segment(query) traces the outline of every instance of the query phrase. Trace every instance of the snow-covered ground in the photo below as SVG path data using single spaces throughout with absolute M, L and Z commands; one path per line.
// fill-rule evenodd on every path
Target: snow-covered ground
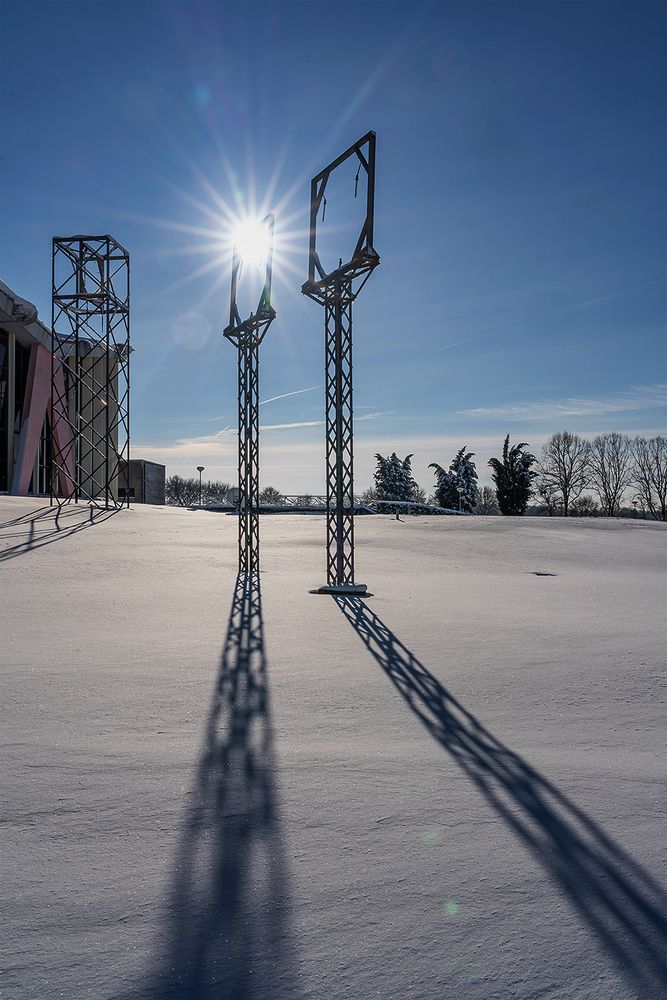
M 665 830 L 664 677 L 666 526 L 646 522 L 489 518 L 358 518 L 357 575 L 374 596 L 345 602 L 309 594 L 323 579 L 323 519 L 317 515 L 263 518 L 261 592 L 239 592 L 228 632 L 236 579 L 236 522 L 225 514 L 145 507 L 91 518 L 88 509 L 45 512 L 33 500 L 1 499 L 2 663 L 4 966 L 0 987 L 2 998 L 215 998 L 219 1000 L 373 998 L 606 1000 L 665 996 Z

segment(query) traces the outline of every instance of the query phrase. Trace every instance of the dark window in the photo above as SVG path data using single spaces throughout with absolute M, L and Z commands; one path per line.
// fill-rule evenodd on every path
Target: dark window
M 13 469 L 17 457 L 21 426 L 23 421 L 26 390 L 30 355 L 30 350 L 15 340 L 15 387 L 14 420 L 13 425 L 14 433 L 12 463 Z
M 7 449 L 8 441 L 8 365 L 9 337 L 5 331 L 0 330 L 0 491 L 8 491 L 9 487 L 8 478 L 8 453 Z
M 38 458 L 38 478 L 37 489 L 33 491 L 43 495 L 50 493 L 51 455 L 51 443 L 49 422 L 47 417 L 45 417 L 42 428 L 40 439 Z

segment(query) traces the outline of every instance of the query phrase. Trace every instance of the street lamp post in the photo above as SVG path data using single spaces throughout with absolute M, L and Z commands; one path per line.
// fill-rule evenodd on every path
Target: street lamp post
M 197 469 L 199 473 L 199 506 L 202 507 L 202 473 L 206 467 L 198 466 Z

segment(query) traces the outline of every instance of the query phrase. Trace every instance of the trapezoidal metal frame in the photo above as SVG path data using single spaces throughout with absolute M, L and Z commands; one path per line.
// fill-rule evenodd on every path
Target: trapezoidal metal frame
M 271 304 L 272 262 L 273 248 L 274 215 L 269 214 L 262 220 L 269 234 L 264 284 L 256 312 L 242 321 L 237 306 L 237 293 L 242 263 L 235 246 L 233 250 L 229 322 L 222 335 L 237 347 L 238 359 L 238 467 L 239 513 L 238 544 L 240 574 L 257 574 L 259 570 L 259 502 L 260 480 L 259 429 L 259 348 L 276 314 Z
M 381 259 L 373 247 L 376 144 L 376 135 L 372 130 L 356 142 L 311 180 L 309 266 L 308 279 L 302 287 L 302 293 L 324 306 L 325 330 L 325 401 L 327 524 L 327 584 L 320 588 L 321 592 L 346 593 L 366 593 L 366 586 L 355 582 L 354 549 L 353 412 L 352 304 Z M 318 251 L 318 217 L 330 176 L 342 164 L 355 156 L 366 175 L 366 213 L 352 255 L 345 264 L 341 257 L 338 268 L 327 273 L 322 265 Z
M 53 237 L 52 250 L 51 404 L 49 415 L 52 447 L 51 503 L 85 502 L 106 508 L 129 505 L 130 390 L 130 263 L 128 251 L 110 235 Z

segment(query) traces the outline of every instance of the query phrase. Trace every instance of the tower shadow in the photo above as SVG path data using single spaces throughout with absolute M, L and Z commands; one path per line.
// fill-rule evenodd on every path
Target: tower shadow
M 55 506 L 45 507 L 0 524 L 0 563 L 57 542 L 64 540 L 81 531 L 101 523 L 118 512 L 121 508 L 97 508 L 86 504 L 65 507 Z
M 169 948 L 166 961 L 147 996 L 154 998 L 254 1000 L 258 998 L 297 998 L 296 975 L 289 929 L 290 907 L 287 873 L 276 786 L 259 574 L 238 574 L 227 632 L 206 726 L 204 742 L 174 867 L 175 874 L 169 905 Z
M 664 997 L 667 986 L 667 899 L 663 888 L 627 854 L 602 829 L 556 787 L 489 732 L 469 713 L 359 598 L 335 596 L 337 604 L 368 649 L 433 738 L 443 747 L 527 848 L 571 904 L 641 1000 Z

